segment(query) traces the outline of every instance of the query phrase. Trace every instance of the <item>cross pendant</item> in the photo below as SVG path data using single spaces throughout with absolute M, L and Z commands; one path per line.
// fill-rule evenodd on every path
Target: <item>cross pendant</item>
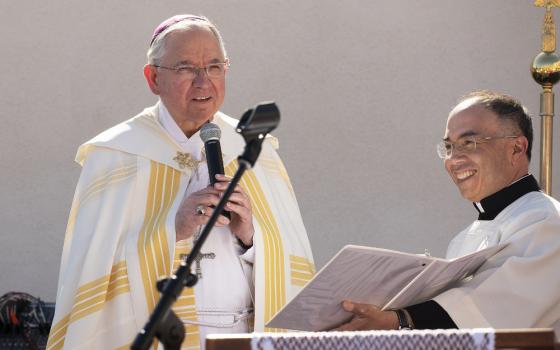
M 197 255 L 198 256 L 194 259 L 195 263 L 195 272 L 198 278 L 201 279 L 202 279 L 201 265 L 201 260 L 204 259 L 213 259 L 215 258 L 215 254 L 213 253 L 201 253 Z

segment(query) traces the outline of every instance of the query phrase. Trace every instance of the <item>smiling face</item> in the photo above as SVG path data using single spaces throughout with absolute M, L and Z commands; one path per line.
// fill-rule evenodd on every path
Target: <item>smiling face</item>
M 204 70 L 200 70 L 195 78 L 190 80 L 183 77 L 174 70 L 159 68 L 153 65 L 145 65 L 144 73 L 150 88 L 154 94 L 158 95 L 176 122 L 188 137 L 195 133 L 204 123 L 211 119 L 223 103 L 225 94 L 225 77 L 209 79 Z M 207 26 L 193 24 L 187 29 L 170 32 L 165 39 L 165 53 L 158 65 L 165 67 L 175 67 L 189 65 L 203 68 L 211 63 L 224 63 L 225 58 L 217 38 Z
M 476 202 L 508 186 L 513 182 L 528 172 L 528 161 L 524 153 L 520 153 L 526 151 L 526 140 L 523 136 L 518 138 L 508 139 L 496 139 L 483 143 L 477 143 L 475 150 L 469 153 L 459 152 L 454 149 L 450 157 L 444 160 L 445 168 L 465 199 Z M 511 122 L 502 120 L 494 113 L 477 104 L 474 99 L 464 101 L 452 110 L 448 119 L 444 140 L 453 143 L 466 136 L 483 137 L 498 137 L 506 135 L 520 135 Z

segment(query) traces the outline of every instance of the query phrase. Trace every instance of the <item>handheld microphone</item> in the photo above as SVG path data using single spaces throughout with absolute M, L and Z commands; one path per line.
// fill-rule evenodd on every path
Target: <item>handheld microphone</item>
M 205 150 L 210 182 L 213 186 L 217 182 L 215 178 L 215 174 L 225 174 L 220 143 L 221 131 L 217 125 L 212 123 L 205 123 L 200 130 L 200 136 L 205 145 Z M 224 210 L 221 214 L 230 219 L 230 213 Z

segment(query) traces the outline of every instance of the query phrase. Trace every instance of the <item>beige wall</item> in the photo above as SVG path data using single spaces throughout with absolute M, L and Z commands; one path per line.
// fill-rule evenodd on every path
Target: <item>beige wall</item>
M 24 291 L 51 301 L 55 298 L 58 270 L 66 220 L 80 169 L 73 161 L 77 146 L 104 129 L 130 117 L 156 100 L 146 88 L 141 71 L 151 32 L 161 20 L 173 14 L 187 12 L 205 14 L 222 30 L 232 63 L 224 112 L 236 117 L 261 100 L 276 100 L 282 112 L 282 122 L 276 133 L 281 143 L 281 154 L 291 175 L 318 265 L 322 266 L 342 245 L 349 243 L 378 246 L 415 252 L 430 248 L 434 255 L 443 255 L 447 241 L 476 216 L 471 204 L 461 199 L 435 154 L 435 145 L 443 134 L 446 115 L 458 97 L 471 89 L 486 88 L 502 90 L 519 97 L 538 115 L 538 87 L 527 72 L 532 59 L 539 50 L 539 33 L 544 11 L 533 7 L 532 1 L 491 0 L 351 1 L 311 1 L 293 0 L 271 1 L 54 1 L 45 2 L 0 0 L 1 121 L 0 223 L 0 294 L 11 290 Z

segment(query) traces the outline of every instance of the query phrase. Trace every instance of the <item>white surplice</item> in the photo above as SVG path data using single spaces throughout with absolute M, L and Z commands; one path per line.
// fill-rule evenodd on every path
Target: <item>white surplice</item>
M 494 220 L 477 220 L 453 239 L 448 247 L 447 258 L 455 258 L 488 247 L 507 242 L 509 243 L 505 248 L 486 261 L 471 279 L 464 280 L 458 285 L 434 298 L 448 313 L 459 328 L 491 327 L 496 328 L 517 328 L 550 327 L 560 332 L 560 203 L 542 192 L 533 191 L 526 194 L 515 201 L 498 214 Z
M 200 158 L 201 143 L 193 142 L 183 144 L 174 139 L 159 118 L 159 103 L 135 117 L 100 134 L 80 147 L 76 159 L 83 167 L 69 217 L 62 256 L 55 316 L 49 337 L 47 349 L 75 348 L 110 349 L 128 347 L 151 313 L 159 297 L 155 284 L 158 279 L 170 275 L 178 265 L 182 254 L 188 254 L 193 243 L 192 239 L 175 242 L 175 214 L 184 196 L 206 186 L 208 178 L 205 166 L 185 167 L 185 154 L 193 152 L 192 158 Z M 231 331 L 254 329 L 258 331 L 276 331 L 263 326 L 313 275 L 314 267 L 309 243 L 293 191 L 285 169 L 275 150 L 276 140 L 269 136 L 263 144 L 263 150 L 254 168 L 246 172 L 240 183 L 251 198 L 255 228 L 254 247 L 243 254 L 234 236 L 226 229 L 214 229 L 202 252 L 213 252 L 216 258 L 202 260 L 201 267 L 203 277 L 194 290 L 186 288 L 173 307 L 179 317 L 191 323 L 186 326 L 187 338 L 183 348 L 199 348 L 200 334 L 209 331 L 196 323 L 232 324 L 234 316 L 211 316 L 231 308 L 244 309 L 251 305 L 250 284 L 254 283 L 254 319 L 239 322 Z M 232 176 L 237 166 L 236 157 L 242 153 L 245 143 L 235 131 L 237 121 L 219 112 L 212 119 L 222 130 L 221 142 L 226 173 Z M 223 276 L 229 274 L 225 279 L 211 279 L 211 275 Z M 217 326 L 212 331 L 229 331 Z

